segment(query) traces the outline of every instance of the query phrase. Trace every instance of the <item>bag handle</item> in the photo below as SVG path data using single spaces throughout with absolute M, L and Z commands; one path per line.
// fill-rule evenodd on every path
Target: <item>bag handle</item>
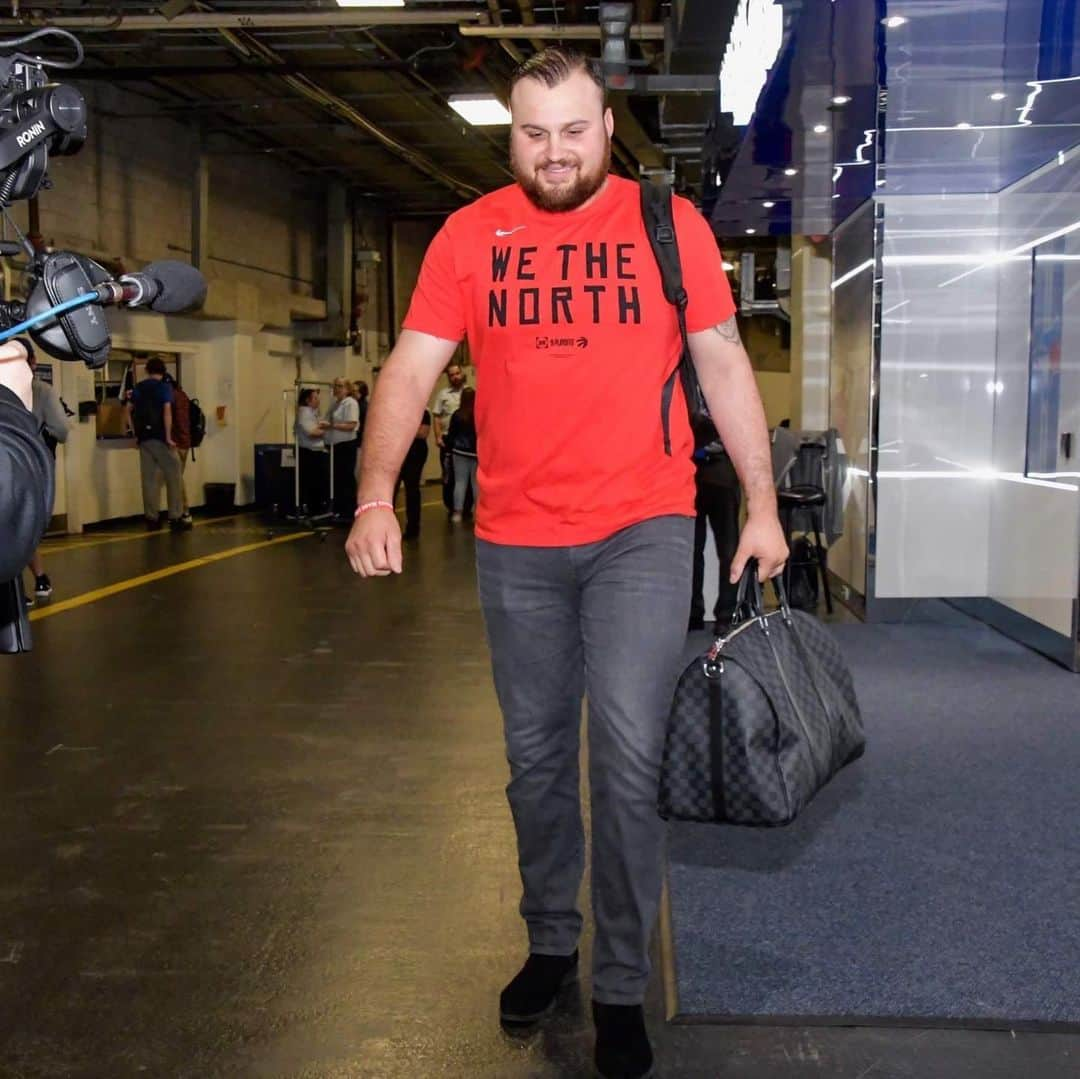
M 757 558 L 750 558 L 747 562 L 737 588 L 735 607 L 733 622 L 738 622 L 740 614 L 745 608 L 748 618 L 760 617 L 764 612 L 764 594 L 759 578 L 759 564 Z M 779 607 L 786 621 L 790 622 L 790 607 L 782 572 L 769 580 Z

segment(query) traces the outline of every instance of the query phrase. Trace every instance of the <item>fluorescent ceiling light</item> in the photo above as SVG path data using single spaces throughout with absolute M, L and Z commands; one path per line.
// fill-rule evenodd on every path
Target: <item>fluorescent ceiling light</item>
M 789 177 L 793 177 L 798 174 L 798 168 L 791 167 L 784 170 L 784 175 Z
M 748 235 L 752 235 L 756 233 L 756 228 L 749 227 L 744 230 Z
M 907 23 L 908 19 L 903 16 L 895 15 L 897 16 L 890 16 L 884 20 L 884 25 L 889 28 L 897 28 Z
M 850 96 L 844 95 L 837 95 L 832 98 L 832 105 L 841 106 L 848 104 L 852 100 Z
M 769 209 L 773 208 L 776 205 L 774 201 L 766 201 L 762 204 L 764 208 Z
M 453 95 L 447 100 L 451 107 L 468 122 L 475 126 L 491 126 L 508 125 L 512 122 L 510 112 L 491 94 L 478 94 L 476 95 Z
M 989 94 L 990 99 L 994 101 L 999 101 L 1003 100 L 1007 97 L 1006 93 L 999 91 Z
M 337 0 L 338 6 L 349 8 L 401 8 L 405 6 L 405 0 Z
M 813 130 L 815 134 L 825 134 L 828 130 L 828 125 L 820 123 L 813 126 Z

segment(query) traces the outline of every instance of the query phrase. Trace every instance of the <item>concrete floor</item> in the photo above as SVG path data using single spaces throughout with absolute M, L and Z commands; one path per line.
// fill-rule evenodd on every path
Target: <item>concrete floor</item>
M 0 1077 L 28 1077 L 475 1077 L 548 1079 L 591 1075 L 587 981 L 530 1037 L 508 1037 L 496 1023 L 497 993 L 524 956 L 512 828 L 504 800 L 505 760 L 473 580 L 471 535 L 448 530 L 442 510 L 430 508 L 403 578 L 360 583 L 347 569 L 338 532 L 325 543 L 306 537 L 193 568 L 34 622 L 35 652 L 0 664 Z M 1080 1036 L 953 1031 L 689 1026 L 666 1024 L 658 977 L 649 1005 L 662 1077 L 877 1079 L 1059 1079 L 1080 1075 Z M 55 544 L 47 559 L 59 603 L 70 596 L 265 539 L 253 517 L 202 525 L 189 535 L 126 538 L 105 534 Z

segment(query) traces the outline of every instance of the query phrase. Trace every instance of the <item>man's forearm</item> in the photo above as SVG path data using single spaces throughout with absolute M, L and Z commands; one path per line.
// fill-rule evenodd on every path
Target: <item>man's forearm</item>
M 430 390 L 422 373 L 411 371 L 404 359 L 391 357 L 384 366 L 370 404 L 364 431 L 361 474 L 358 495 L 358 501 L 391 500 L 401 465 L 417 431 Z
M 763 406 L 751 364 L 743 347 L 734 318 L 703 334 L 693 335 L 692 350 L 698 375 L 706 401 L 724 446 L 734 465 L 747 498 L 749 513 L 776 513 L 776 499 L 769 434 Z

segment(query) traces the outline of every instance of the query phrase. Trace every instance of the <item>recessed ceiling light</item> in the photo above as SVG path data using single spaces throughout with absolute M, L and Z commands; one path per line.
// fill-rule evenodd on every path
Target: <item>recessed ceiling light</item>
M 909 21 L 905 16 L 895 15 L 894 16 L 890 16 L 884 20 L 884 25 L 889 28 L 897 28 L 907 23 Z
M 784 175 L 789 177 L 793 177 L 798 174 L 798 169 L 793 167 L 784 169 Z
M 774 201 L 764 201 L 762 204 L 764 208 L 769 209 L 773 208 L 776 205 Z
M 448 102 L 453 109 L 473 126 L 489 126 L 508 125 L 512 122 L 510 112 L 491 94 L 476 94 L 474 95 L 454 95 L 448 98 Z
M 1007 97 L 1006 93 L 999 91 L 989 94 L 990 99 L 994 101 L 999 101 L 1003 100 Z
M 837 95 L 832 98 L 832 105 L 841 106 L 848 104 L 852 100 L 850 96 L 844 95 Z
M 752 227 L 748 227 L 745 231 L 748 235 L 752 235 L 756 233 L 756 229 Z
M 827 125 L 819 123 L 819 124 L 814 125 L 813 130 L 815 134 L 824 134 L 829 130 Z
M 955 125 L 957 129 L 966 130 L 971 128 L 973 126 L 968 122 L 960 122 Z

